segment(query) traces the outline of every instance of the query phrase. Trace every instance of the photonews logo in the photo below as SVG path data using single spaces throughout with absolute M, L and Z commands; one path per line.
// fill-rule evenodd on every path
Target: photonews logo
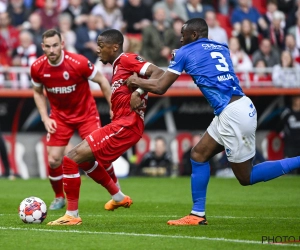
M 300 235 L 298 236 L 277 236 L 273 235 L 275 236 L 262 236 L 262 240 L 261 238 L 262 244 L 274 244 L 295 243 L 299 243 L 300 245 Z

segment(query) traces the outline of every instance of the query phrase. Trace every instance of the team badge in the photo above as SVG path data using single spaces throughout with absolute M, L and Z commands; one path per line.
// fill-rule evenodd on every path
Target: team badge
M 89 60 L 88 62 L 88 66 L 92 71 L 93 66 L 91 62 Z
M 176 53 L 177 49 L 174 49 L 171 54 L 171 61 L 175 61 L 174 60 Z
M 226 147 L 225 152 L 227 156 L 227 157 L 232 155 L 232 153 L 231 149 L 227 148 Z
M 48 143 L 50 140 L 50 133 L 47 133 L 47 136 L 46 139 Z
M 139 61 L 140 62 L 144 62 L 143 58 L 139 56 L 138 55 L 135 59 Z
M 64 71 L 63 74 L 64 79 L 67 80 L 69 79 L 69 73 L 66 71 Z

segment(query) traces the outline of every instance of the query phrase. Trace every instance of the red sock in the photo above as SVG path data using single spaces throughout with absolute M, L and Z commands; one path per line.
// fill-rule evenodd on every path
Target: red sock
M 87 174 L 89 176 L 96 182 L 106 188 L 108 192 L 112 195 L 117 194 L 115 193 L 119 192 L 119 189 L 114 182 L 111 177 L 104 168 L 97 163 L 99 162 L 94 162 L 93 164 L 89 163 L 90 164 L 84 163 L 86 164 L 80 164 L 80 166 Z
M 64 198 L 65 196 L 63 190 L 63 172 L 62 165 L 54 169 L 52 168 L 48 165 L 49 179 L 52 186 L 53 191 L 54 191 L 56 199 L 57 198 L 62 197 Z
M 107 172 L 115 183 L 117 183 L 118 180 L 115 174 L 114 169 L 112 163 L 109 167 L 105 167 L 105 168 Z
M 79 196 L 81 181 L 80 175 L 78 169 L 78 164 L 69 158 L 65 156 L 64 155 L 63 164 L 63 184 L 67 199 L 67 210 L 72 211 L 77 210 L 78 208 L 78 204 Z

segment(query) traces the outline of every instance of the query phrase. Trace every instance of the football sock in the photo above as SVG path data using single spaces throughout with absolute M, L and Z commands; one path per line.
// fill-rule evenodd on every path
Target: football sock
M 125 195 L 120 191 L 114 195 L 112 195 L 112 199 L 117 202 L 118 202 L 122 201 L 125 197 Z
M 81 180 L 78 167 L 78 164 L 66 156 L 64 156 L 63 163 L 63 184 L 67 199 L 67 211 L 74 211 L 78 210 L 78 204 L 81 181 Z
M 52 186 L 53 191 L 54 191 L 56 199 L 57 198 L 62 197 L 64 198 L 65 196 L 63 190 L 63 171 L 62 164 L 56 168 L 51 168 L 48 164 L 49 179 Z
M 68 215 L 72 216 L 76 218 L 80 217 L 79 216 L 78 210 L 71 211 L 67 210 L 66 213 Z
M 275 178 L 288 173 L 298 168 L 300 168 L 300 157 L 293 157 L 275 161 L 269 161 L 263 162 L 254 166 L 253 167 L 251 173 L 250 179 L 250 183 L 251 185 L 259 182 L 265 181 L 264 182 Z
M 118 180 L 115 174 L 114 169 L 112 164 L 107 168 L 105 168 L 107 172 L 113 180 L 116 184 L 118 181 Z
M 112 196 L 118 193 L 119 192 L 119 188 L 118 187 L 107 172 L 104 168 L 97 163 L 99 162 L 94 162 L 94 164 L 92 167 L 82 168 L 86 173 L 89 176 L 96 182 L 106 188 L 107 190 Z M 82 167 L 82 163 L 80 166 Z
M 209 162 L 200 163 L 190 159 L 191 161 L 192 167 L 191 184 L 193 203 L 193 207 L 191 213 L 200 216 L 204 216 L 205 214 L 206 196 L 207 188 L 210 176 L 210 166 Z

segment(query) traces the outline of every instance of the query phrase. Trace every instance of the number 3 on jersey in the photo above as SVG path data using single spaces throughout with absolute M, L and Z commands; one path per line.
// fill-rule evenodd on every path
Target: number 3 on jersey
M 219 52 L 211 52 L 210 54 L 213 59 L 217 58 L 220 64 L 216 64 L 215 67 L 216 65 L 217 70 L 224 72 L 229 71 L 228 65 L 229 66 L 226 61 L 226 58 Z

